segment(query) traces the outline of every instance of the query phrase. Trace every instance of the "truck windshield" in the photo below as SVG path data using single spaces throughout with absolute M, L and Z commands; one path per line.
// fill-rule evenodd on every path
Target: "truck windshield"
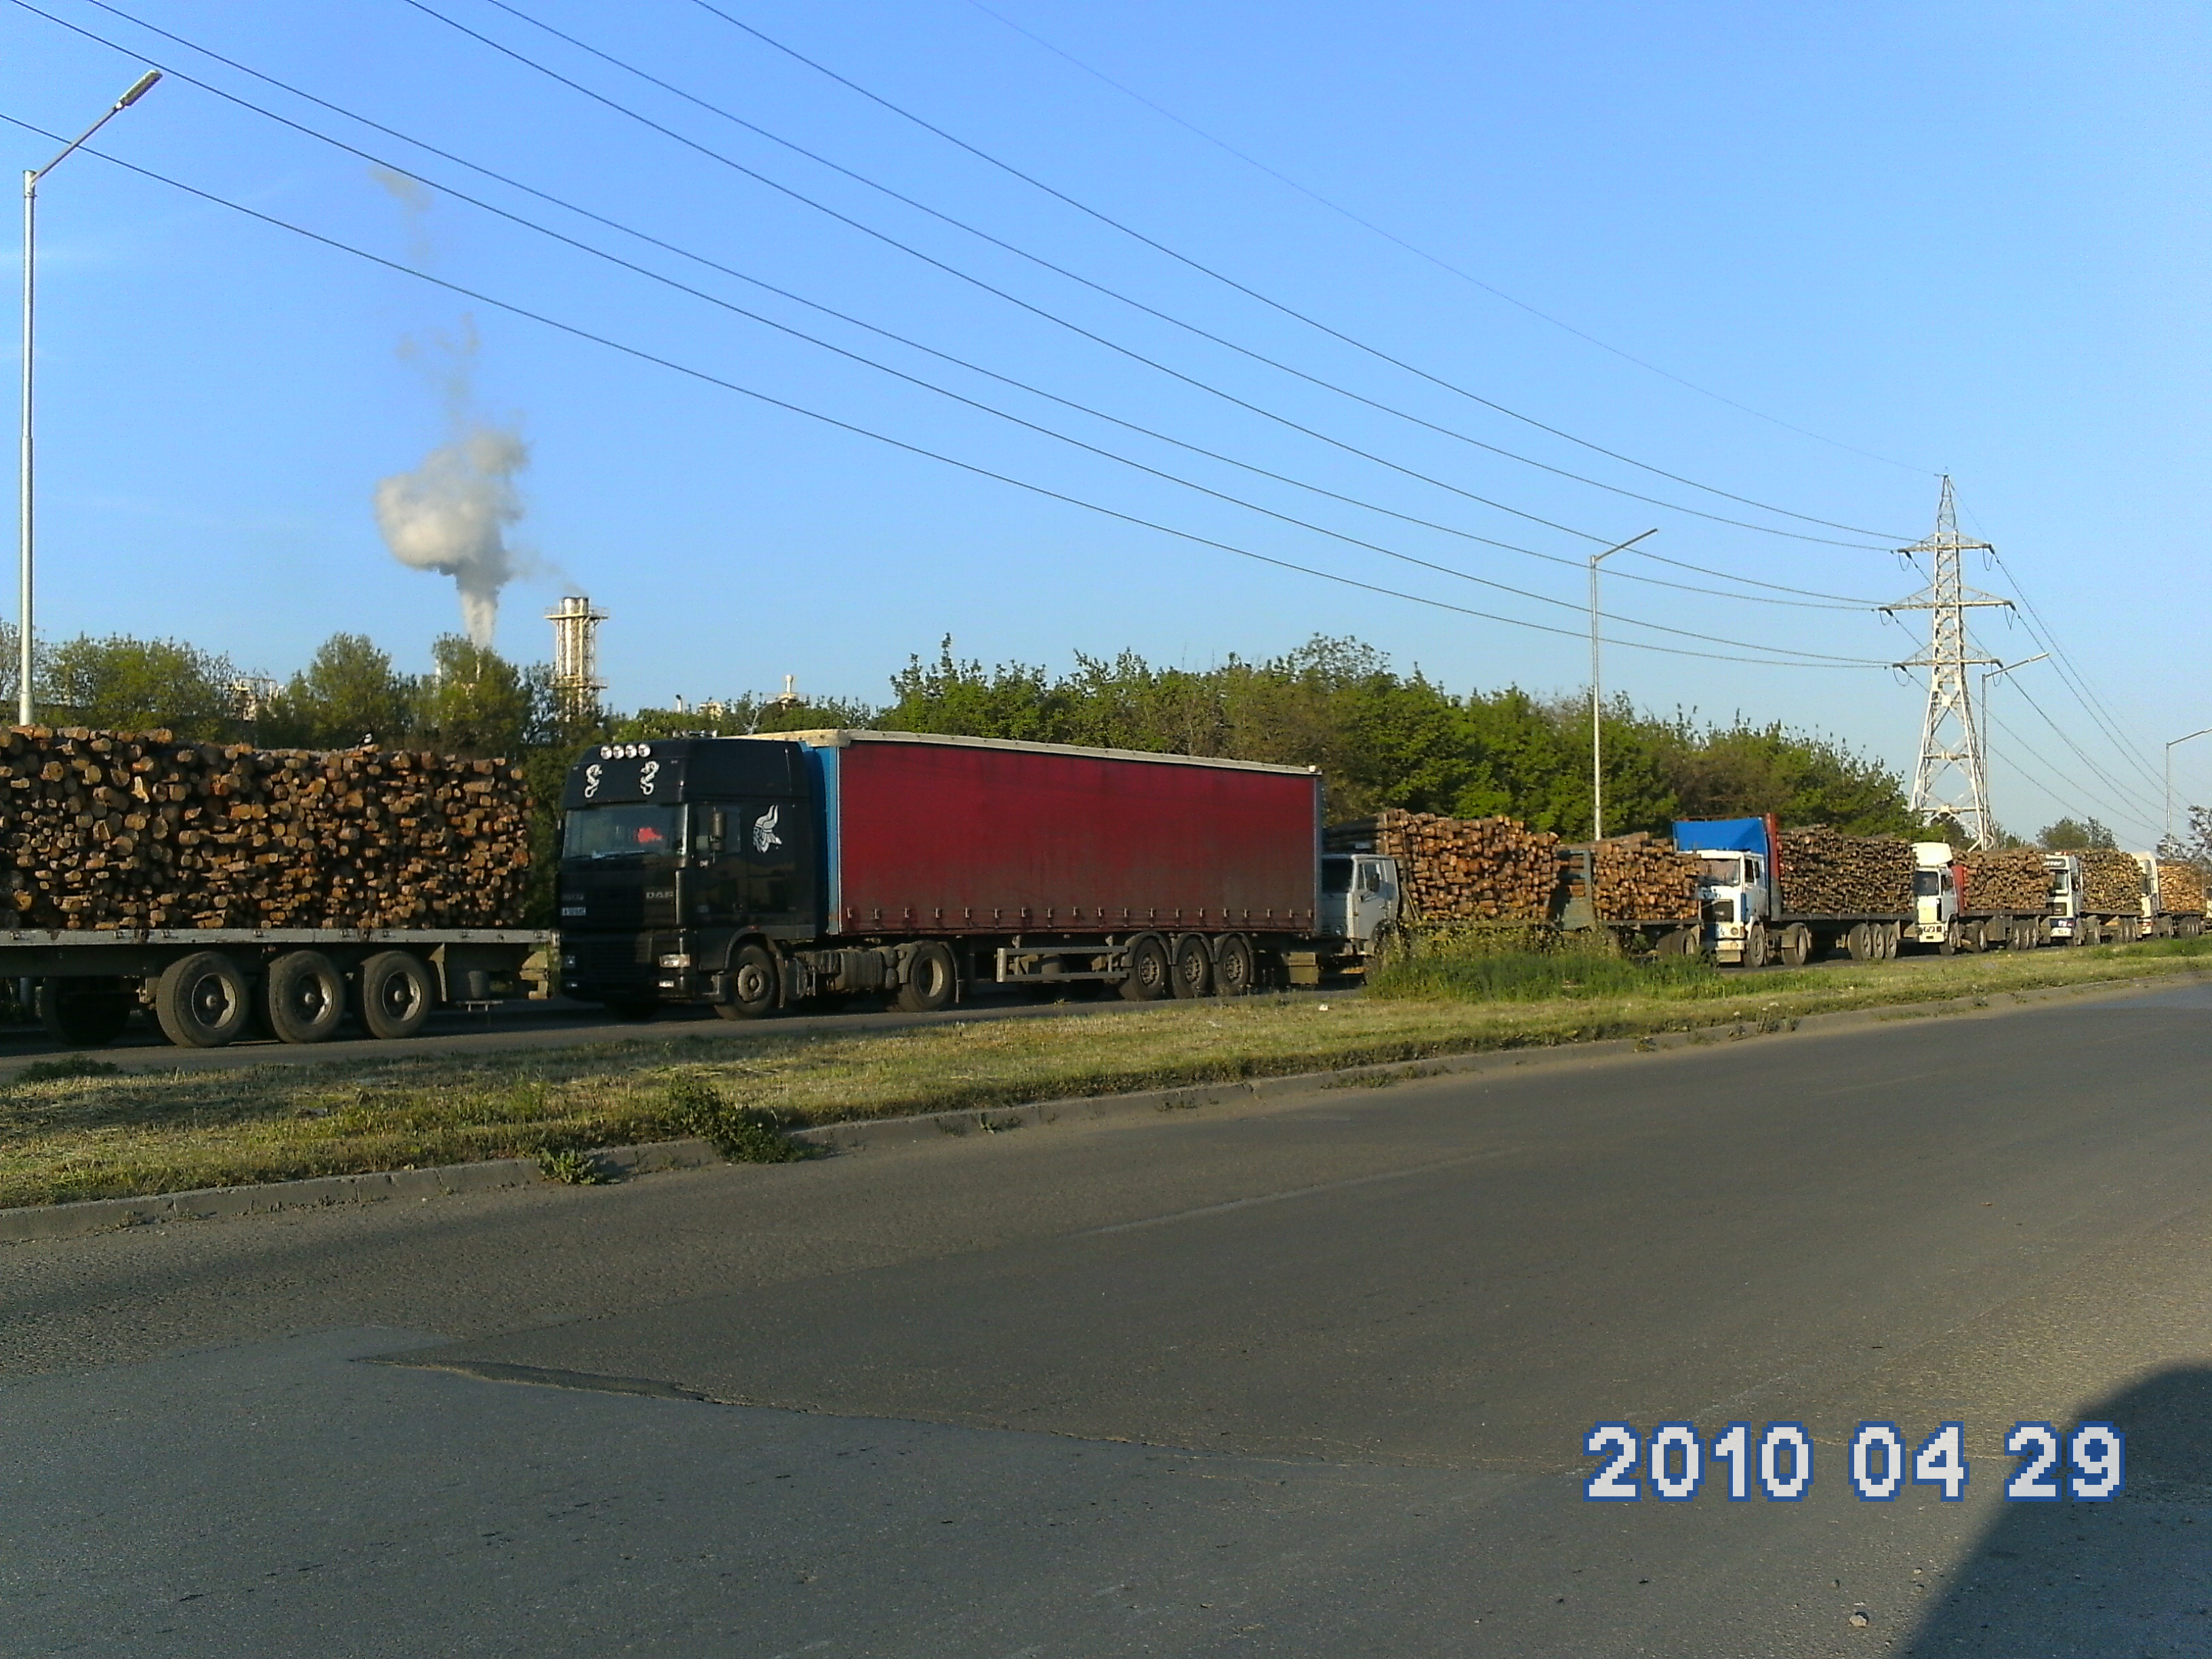
M 1917 896 L 1937 896 L 1941 891 L 1941 872 L 1930 870 L 1920 870 L 1914 873 L 1914 891 Z
M 562 851 L 565 859 L 597 860 L 677 853 L 678 847 L 681 808 L 674 805 L 620 805 L 569 811 L 566 816 Z
M 1705 882 L 1718 884 L 1736 884 L 1743 880 L 1741 859 L 1735 854 L 1708 854 L 1699 857 L 1700 879 Z

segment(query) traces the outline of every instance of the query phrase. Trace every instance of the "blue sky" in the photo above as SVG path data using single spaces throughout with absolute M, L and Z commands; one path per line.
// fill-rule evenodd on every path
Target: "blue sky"
M 1397 246 L 1138 103 L 966 0 L 715 0 L 731 15 L 1174 251 L 1437 380 L 1395 368 L 1049 198 L 684 0 L 424 3 L 717 154 L 719 161 L 482 44 L 408 1 L 36 3 L 122 52 L 0 0 L 0 113 L 73 135 L 149 62 L 174 69 L 788 325 L 1279 514 L 1537 596 L 1506 594 L 1194 491 L 935 396 L 454 200 L 410 210 L 366 163 L 173 76 L 101 134 L 98 148 L 232 201 L 724 380 L 1116 512 L 1353 580 L 1569 631 L 1550 635 L 1334 584 L 1118 520 L 874 441 L 457 295 L 80 155 L 41 191 L 41 630 L 179 635 L 282 675 L 334 629 L 368 631 L 412 666 L 459 620 L 452 582 L 398 564 L 380 542 L 371 494 L 446 437 L 457 368 L 473 416 L 515 428 L 531 447 L 498 643 L 512 656 L 545 655 L 544 608 L 570 583 L 609 611 L 604 664 L 621 705 L 780 686 L 874 697 L 902 660 L 951 634 L 961 654 L 1066 665 L 1076 650 L 1200 665 L 1351 633 L 1455 687 L 1584 685 L 1583 556 L 1655 525 L 1654 552 L 1780 587 L 1883 601 L 1918 585 L 1887 547 L 1929 530 L 1941 470 L 2005 562 L 1968 579 L 2033 600 L 2101 707 L 2094 715 L 2049 664 L 1999 684 L 1991 769 L 1999 817 L 2018 829 L 2089 810 L 2141 843 L 2155 830 L 2163 742 L 2212 720 L 2203 684 L 2205 14 L 2175 5 L 1490 6 L 990 2 L 998 13 L 1242 151 L 1601 346 Z M 1888 669 L 1783 666 L 1787 652 L 1893 662 L 1919 641 L 1864 611 L 1771 605 L 1631 580 L 1764 592 L 1623 556 L 1608 564 L 1607 683 L 1648 706 L 1817 725 L 1908 766 L 1923 694 Z M 1297 482 L 1264 479 L 935 360 L 438 160 L 148 33 L 140 21 L 696 255 L 1028 385 Z M 1098 285 L 1086 288 L 556 40 L 544 21 L 780 137 Z M 1025 310 L 741 173 L 744 167 L 1030 305 Z M 2176 754 L 2182 796 L 2212 799 L 2211 738 Z M 1987 620 L 1982 643 L 2007 661 L 2040 649 L 2027 628 Z M 54 146 L 0 127 L 9 167 L 40 165 Z M 1672 482 L 1477 403 L 1464 392 L 1693 484 Z M 1632 639 L 1766 661 L 1717 661 L 1629 649 Z M 1742 508 L 1699 484 L 1806 516 Z

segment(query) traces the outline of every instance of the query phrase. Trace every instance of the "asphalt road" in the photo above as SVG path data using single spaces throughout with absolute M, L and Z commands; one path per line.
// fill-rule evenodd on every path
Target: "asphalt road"
M 1339 1090 L 1282 1106 L 953 1139 L 818 1161 L 219 1222 L 0 1249 L 0 1651 L 10 1654 L 1055 1655 L 2203 1654 L 2212 1642 L 2212 1128 L 2204 1066 L 2212 987 L 1600 1060 L 1538 1059 L 1522 1072 Z M 1804 1425 L 1816 1446 L 1803 1500 L 1728 1502 L 1717 1474 L 1689 1502 L 1586 1503 L 1583 1436 L 1613 1420 Z M 2002 1502 L 2011 1424 L 2107 1419 L 2128 1434 L 2125 1491 L 2112 1504 Z M 1957 1504 L 1925 1485 L 1863 1503 L 1846 1481 L 1847 1442 L 1870 1419 L 1918 1438 L 1960 1421 L 1972 1475 Z

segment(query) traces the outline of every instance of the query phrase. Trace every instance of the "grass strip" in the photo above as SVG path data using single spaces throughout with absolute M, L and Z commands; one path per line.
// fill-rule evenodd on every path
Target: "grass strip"
M 1745 975 L 1684 969 L 1624 978 L 1576 966 L 1517 974 L 1518 999 L 1498 1000 L 1486 974 L 1382 981 L 1373 994 L 1349 1000 L 1269 997 L 1168 1005 L 1115 1017 L 945 1023 L 894 1032 L 779 1036 L 773 1024 L 584 1047 L 324 1066 L 273 1065 L 210 1072 L 47 1074 L 0 1089 L 0 1206 L 32 1205 L 514 1157 L 558 1159 L 562 1153 L 699 1133 L 707 1110 L 737 1156 L 771 1156 L 771 1143 L 748 1130 L 1090 1096 L 1613 1037 L 1716 1028 L 1777 1030 L 1810 1014 L 1979 997 L 2123 977 L 2152 979 L 2200 973 L 2212 952 L 2209 939 Z

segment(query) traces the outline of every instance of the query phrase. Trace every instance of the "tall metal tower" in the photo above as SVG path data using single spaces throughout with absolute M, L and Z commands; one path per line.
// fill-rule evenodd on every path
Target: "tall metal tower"
M 1973 608 L 2010 606 L 2010 603 L 1967 588 L 1963 583 L 1961 555 L 1967 550 L 1994 550 L 1988 543 L 1965 539 L 1957 529 L 1953 480 L 1944 476 L 1934 533 L 1900 552 L 1907 557 L 1929 556 L 1931 585 L 1910 599 L 1883 608 L 1886 611 L 1928 611 L 1933 615 L 1930 642 L 1925 653 L 1896 665 L 1900 668 L 1928 668 L 1929 694 L 1911 803 L 1911 810 L 1927 822 L 1948 816 L 1972 837 L 1976 848 L 1993 843 L 1995 827 L 1990 811 L 1984 746 L 1976 721 L 1968 670 L 1997 659 L 1972 654 L 1965 613 Z
M 596 677 L 596 635 L 599 624 L 607 619 L 605 614 L 594 611 L 585 595 L 568 594 L 545 616 L 554 624 L 555 647 L 551 686 L 564 717 L 577 720 L 587 720 L 598 708 L 599 694 L 606 688 Z

